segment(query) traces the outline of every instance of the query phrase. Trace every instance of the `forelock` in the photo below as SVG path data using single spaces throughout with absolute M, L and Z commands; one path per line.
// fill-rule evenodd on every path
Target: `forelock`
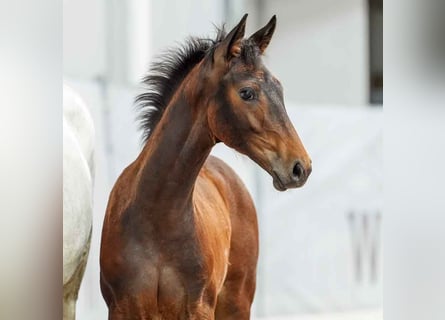
M 241 48 L 240 58 L 242 62 L 248 65 L 257 66 L 258 63 L 261 62 L 260 53 L 258 46 L 253 43 L 250 39 L 244 39 Z

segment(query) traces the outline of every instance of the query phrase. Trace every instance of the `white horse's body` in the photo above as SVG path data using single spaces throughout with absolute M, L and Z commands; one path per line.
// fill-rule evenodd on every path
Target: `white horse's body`
M 63 211 L 63 281 L 64 293 L 63 302 L 64 320 L 75 319 L 75 308 L 78 292 L 85 268 L 90 245 L 92 225 L 92 202 L 94 167 L 94 127 L 89 111 L 78 95 L 68 86 L 64 85 L 63 92 Z

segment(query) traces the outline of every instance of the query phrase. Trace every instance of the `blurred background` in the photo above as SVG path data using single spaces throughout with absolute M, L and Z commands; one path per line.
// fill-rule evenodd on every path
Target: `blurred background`
M 313 161 L 313 172 L 304 188 L 280 193 L 273 188 L 271 178 L 248 159 L 219 144 L 212 152 L 229 163 L 245 182 L 255 201 L 260 222 L 260 257 L 253 315 L 259 319 L 382 319 L 381 310 L 382 301 L 381 236 L 383 189 L 382 183 L 383 23 L 383 1 L 373 0 L 187 0 L 93 0 L 64 0 L 63 5 L 63 27 L 64 81 L 81 95 L 90 109 L 96 128 L 96 164 L 94 225 L 90 255 L 78 302 L 78 319 L 106 319 L 107 310 L 99 289 L 99 251 L 102 222 L 109 193 L 116 179 L 125 167 L 134 160 L 141 148 L 141 138 L 136 126 L 133 99 L 141 90 L 140 79 L 146 73 L 151 59 L 190 35 L 211 36 L 215 34 L 214 24 L 232 26 L 248 12 L 247 31 L 248 36 L 265 24 L 273 14 L 277 14 L 277 28 L 264 60 L 269 69 L 283 84 L 287 111 Z

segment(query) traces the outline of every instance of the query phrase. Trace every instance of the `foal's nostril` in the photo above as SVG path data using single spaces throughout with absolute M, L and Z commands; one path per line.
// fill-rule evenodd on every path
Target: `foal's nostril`
M 293 172 L 293 176 L 298 180 L 302 178 L 304 174 L 304 169 L 300 162 L 299 161 L 294 165 Z

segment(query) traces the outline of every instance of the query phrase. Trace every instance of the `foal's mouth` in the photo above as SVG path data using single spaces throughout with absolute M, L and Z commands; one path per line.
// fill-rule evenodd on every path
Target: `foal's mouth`
M 287 189 L 284 184 L 279 177 L 279 176 L 275 170 L 272 171 L 273 183 L 274 187 L 279 191 L 286 191 Z
M 275 155 L 270 156 L 273 160 L 269 161 L 268 157 L 259 157 L 255 156 L 255 152 L 241 152 L 247 155 L 270 175 L 273 179 L 273 185 L 276 190 L 281 191 L 285 191 L 292 188 L 299 188 L 303 186 L 306 182 L 308 177 L 312 170 L 310 165 L 306 168 L 303 166 L 304 162 L 300 160 L 293 162 L 290 168 L 280 160 L 280 158 Z M 246 149 L 250 151 L 252 150 Z
M 273 184 L 276 190 L 281 191 L 286 191 L 287 189 L 294 188 L 299 188 L 303 186 L 306 182 L 308 177 L 308 175 L 306 175 L 298 179 L 294 179 L 296 178 L 291 176 L 283 178 L 283 175 L 280 175 L 278 171 L 274 170 L 273 169 L 271 175 L 273 179 Z

